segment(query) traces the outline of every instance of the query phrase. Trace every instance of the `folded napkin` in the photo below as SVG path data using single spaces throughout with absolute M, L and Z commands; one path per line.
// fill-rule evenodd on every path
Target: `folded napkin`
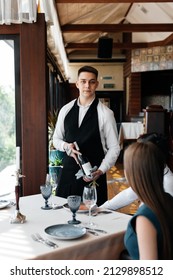
M 77 179 L 78 179 L 85 176 L 87 178 L 92 179 L 92 175 L 87 176 L 84 174 L 82 169 L 78 169 L 80 170 L 75 174 L 76 178 Z M 92 174 L 92 172 L 96 171 L 98 169 L 97 166 L 95 166 L 90 170 L 90 174 Z

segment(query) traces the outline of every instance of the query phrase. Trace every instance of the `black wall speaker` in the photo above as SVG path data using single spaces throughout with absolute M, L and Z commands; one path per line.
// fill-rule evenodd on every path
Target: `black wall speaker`
M 111 38 L 104 37 L 100 37 L 98 43 L 98 58 L 111 58 L 112 56 L 112 55 L 113 39 Z

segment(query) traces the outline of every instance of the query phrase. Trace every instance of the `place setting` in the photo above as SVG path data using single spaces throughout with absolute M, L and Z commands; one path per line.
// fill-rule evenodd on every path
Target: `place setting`
M 92 212 L 92 208 L 94 208 L 94 212 L 97 207 L 96 203 L 97 199 L 97 194 L 95 186 L 91 186 L 87 185 L 89 186 L 84 187 L 83 196 L 73 195 L 67 197 L 67 203 L 63 205 L 64 208 L 71 212 L 72 212 L 72 219 L 68 220 L 66 224 L 57 224 L 49 226 L 45 229 L 45 233 L 49 236 L 58 239 L 66 240 L 70 240 L 79 238 L 83 237 L 86 233 L 89 233 L 96 236 L 99 236 L 99 234 L 106 234 L 107 232 L 101 229 L 97 229 L 97 224 L 96 224 L 92 221 L 92 217 L 91 212 Z M 88 221 L 85 223 L 80 220 L 76 219 L 76 213 L 87 213 L 88 215 Z M 46 203 L 45 207 L 47 207 L 47 200 Z
M 13 199 L 0 199 L 0 209 L 8 208 L 16 205 L 16 203 L 17 202 L 13 201 Z
M 34 233 L 36 234 L 32 234 L 31 236 L 34 241 L 41 243 L 48 246 L 49 247 L 54 248 L 58 248 L 59 246 L 55 243 L 51 241 L 48 239 L 43 238 L 39 233 Z
M 86 228 L 82 227 L 77 227 L 76 225 L 80 224 L 82 222 L 78 220 L 76 220 L 76 213 L 80 206 L 81 201 L 81 197 L 76 195 L 71 195 L 73 196 L 68 196 L 67 200 L 68 204 L 67 202 L 69 208 L 72 213 L 72 219 L 67 221 L 69 222 L 66 224 L 59 224 L 50 226 L 45 229 L 45 233 L 51 236 L 52 237 L 59 239 L 67 240 L 76 239 L 81 237 L 85 235 L 87 231 Z
M 12 205 L 10 201 L 6 200 L 0 200 L 0 209 L 6 208 L 7 207 L 11 205 Z

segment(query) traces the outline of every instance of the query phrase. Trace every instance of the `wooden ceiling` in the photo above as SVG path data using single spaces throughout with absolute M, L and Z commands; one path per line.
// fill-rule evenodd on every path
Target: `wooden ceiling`
M 86 59 L 90 60 L 97 59 L 98 39 L 103 36 L 107 36 L 113 39 L 113 55 L 112 59 L 122 55 L 125 50 L 130 49 L 172 44 L 173 40 L 173 17 L 171 14 L 171 8 L 173 16 L 173 4 L 172 1 L 162 1 L 161 3 L 158 1 L 153 2 L 145 0 L 140 2 L 133 0 L 132 1 L 126 0 L 121 1 L 111 0 L 103 1 L 77 0 L 73 1 L 65 0 L 55 0 L 57 12 L 61 29 L 65 50 L 69 61 L 73 61 L 77 60 Z M 131 43 L 129 33 L 132 36 Z
M 125 59 L 125 51 L 140 48 L 169 45 L 173 44 L 173 0 L 161 1 L 163 2 L 157 1 L 153 2 L 148 0 L 140 0 L 140 2 L 133 0 L 104 0 L 97 1 L 85 0 L 76 0 L 72 1 L 68 0 L 54 0 L 57 15 L 59 24 L 59 37 L 57 41 L 61 41 L 60 46 L 57 46 L 57 54 L 55 48 L 53 51 L 55 56 L 60 58 L 61 62 L 57 62 L 64 65 L 65 55 L 68 63 L 81 62 L 117 62 Z M 112 57 L 109 59 L 102 59 L 98 58 L 98 42 L 100 37 L 104 37 L 106 36 L 113 39 Z M 63 59 L 60 53 L 61 51 L 63 54 Z

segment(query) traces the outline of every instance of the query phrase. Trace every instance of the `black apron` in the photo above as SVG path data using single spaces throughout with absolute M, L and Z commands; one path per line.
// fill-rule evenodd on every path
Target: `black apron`
M 99 167 L 103 158 L 104 158 L 104 153 L 101 141 L 98 122 L 98 117 L 97 110 L 98 100 L 97 98 L 93 101 L 85 116 L 79 128 L 78 125 L 79 107 L 76 100 L 73 106 L 64 119 L 65 139 L 63 139 L 67 142 L 72 143 L 76 141 L 80 149 L 80 152 L 87 157 L 93 167 L 95 166 Z M 83 190 L 84 186 L 88 184 L 82 179 L 84 178 L 76 179 L 75 174 L 79 171 L 79 166 L 73 158 L 65 155 L 63 162 L 63 167 L 59 183 L 56 194 L 61 197 L 67 198 L 67 196 L 72 195 L 80 195 L 82 198 Z M 103 204 L 107 199 L 107 193 L 106 174 L 100 176 L 100 177 L 97 181 L 98 186 L 97 187 L 97 205 Z

